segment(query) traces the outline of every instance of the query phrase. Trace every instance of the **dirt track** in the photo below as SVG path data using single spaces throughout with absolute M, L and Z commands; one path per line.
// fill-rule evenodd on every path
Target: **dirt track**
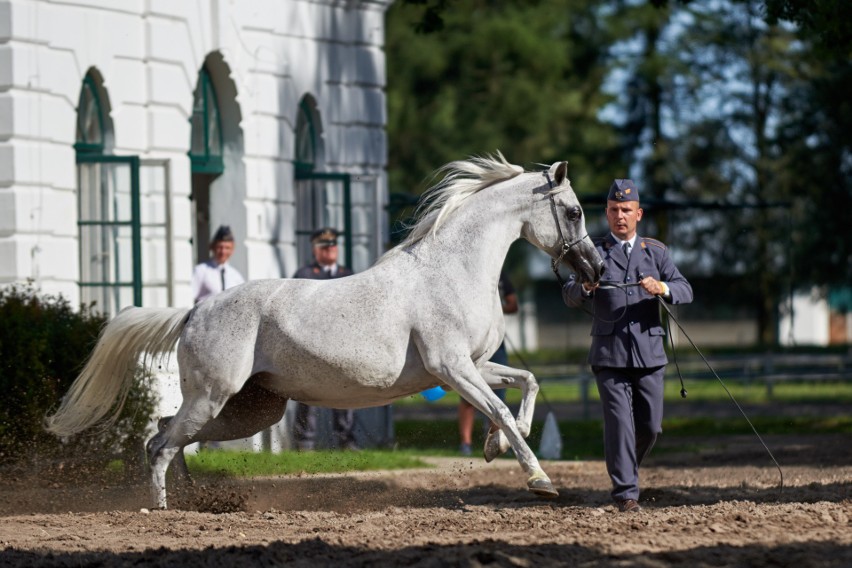
M 783 468 L 786 486 L 779 497 L 779 473 L 753 439 L 728 439 L 716 450 L 702 454 L 679 455 L 659 451 L 643 469 L 642 513 L 620 514 L 609 504 L 608 483 L 602 462 L 552 462 L 544 465 L 561 494 L 555 501 L 541 500 L 525 491 L 525 478 L 514 459 L 485 464 L 481 459 L 436 459 L 436 469 L 332 476 L 285 477 L 197 486 L 173 501 L 181 510 L 149 511 L 147 486 L 107 487 L 4 477 L 0 485 L 0 566 L 116 566 L 139 565 L 188 566 L 268 565 L 545 566 L 637 565 L 642 566 L 852 566 L 852 458 L 848 436 L 775 438 L 765 437 Z

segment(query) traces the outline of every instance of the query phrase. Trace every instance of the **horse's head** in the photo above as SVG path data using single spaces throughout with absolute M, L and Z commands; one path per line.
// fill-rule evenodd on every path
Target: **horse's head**
M 587 233 L 583 211 L 567 176 L 567 162 L 555 162 L 550 168 L 542 173 L 542 185 L 533 191 L 535 200 L 529 217 L 523 229 L 523 236 L 534 245 L 548 253 L 559 262 L 565 262 L 577 275 L 580 281 L 596 283 L 604 272 L 604 264 Z

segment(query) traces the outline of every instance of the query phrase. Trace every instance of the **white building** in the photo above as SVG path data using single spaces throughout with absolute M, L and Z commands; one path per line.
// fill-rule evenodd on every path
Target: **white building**
M 96 310 L 112 315 L 125 306 L 192 306 L 189 283 L 193 264 L 206 259 L 210 235 L 221 224 L 230 225 L 238 241 L 232 263 L 248 279 L 289 277 L 310 258 L 309 233 L 318 226 L 332 225 L 345 233 L 340 249 L 344 262 L 358 271 L 366 268 L 385 248 L 387 198 L 384 25 L 388 0 L 0 0 L 0 285 L 32 279 L 44 292 L 63 294 L 72 304 L 93 302 Z
M 782 305 L 779 332 L 780 343 L 785 346 L 808 345 L 828 346 L 848 344 L 852 343 L 852 318 L 849 314 L 852 306 L 852 288 L 840 286 L 829 288 L 814 287 L 808 291 L 801 291 L 794 294 L 787 305 Z

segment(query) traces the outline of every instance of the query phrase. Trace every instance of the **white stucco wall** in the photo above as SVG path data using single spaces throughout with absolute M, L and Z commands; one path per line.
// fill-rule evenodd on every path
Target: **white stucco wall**
M 214 0 L 207 2 L 81 0 L 63 3 L 40 0 L 0 0 L 0 284 L 33 278 L 45 291 L 61 293 L 76 303 L 78 298 L 77 189 L 74 145 L 78 98 L 84 76 L 92 67 L 103 77 L 114 135 L 113 154 L 168 159 L 172 193 L 175 305 L 191 305 L 188 286 L 193 257 L 190 191 L 189 118 L 199 71 L 209 54 L 215 54 L 231 74 L 218 80 L 227 81 L 234 98 L 219 104 L 236 108 L 239 141 L 225 141 L 240 146 L 227 156 L 223 187 L 212 204 L 211 226 L 228 222 L 240 240 L 233 262 L 249 279 L 288 276 L 298 268 L 293 233 L 293 130 L 301 97 L 309 93 L 317 102 L 324 135 L 322 170 L 375 176 L 382 196 L 386 195 L 384 13 L 391 1 Z M 374 251 L 359 251 L 361 262 L 373 261 Z
M 45 292 L 63 294 L 74 306 L 79 302 L 78 187 L 75 157 L 77 106 L 84 78 L 93 68 L 103 80 L 112 132 L 111 153 L 167 161 L 171 195 L 173 305 L 191 307 L 189 281 L 194 260 L 190 161 L 188 156 L 193 95 L 201 68 L 208 61 L 223 117 L 225 174 L 213 182 L 210 225 L 230 224 L 239 242 L 232 262 L 248 279 L 289 277 L 299 268 L 295 237 L 294 168 L 294 129 L 300 101 L 307 93 L 316 101 L 323 134 L 319 171 L 354 174 L 372 182 L 353 186 L 353 223 L 356 231 L 372 233 L 356 241 L 355 268 L 365 268 L 380 251 L 370 243 L 385 243 L 386 223 L 368 208 L 387 203 L 384 23 L 390 0 L 214 0 L 195 2 L 180 0 L 0 0 L 0 285 L 32 279 Z M 162 415 L 171 414 L 181 400 L 174 368 L 163 372 Z M 143 245 L 143 262 L 158 278 L 166 271 L 146 264 L 163 257 L 163 246 Z M 143 291 L 146 305 L 166 305 L 165 293 Z

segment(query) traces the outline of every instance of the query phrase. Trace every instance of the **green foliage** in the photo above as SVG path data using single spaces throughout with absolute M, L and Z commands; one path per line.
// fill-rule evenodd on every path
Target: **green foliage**
M 387 34 L 389 169 L 391 191 L 419 193 L 432 181 L 426 177 L 438 167 L 450 161 L 501 150 L 511 162 L 531 168 L 537 164 L 569 159 L 574 189 L 605 187 L 609 173 L 601 170 L 612 163 L 615 140 L 612 129 L 597 118 L 597 111 L 607 100 L 599 89 L 606 70 L 599 64 L 605 49 L 594 2 L 579 0 L 510 1 L 498 3 L 464 0 L 438 6 L 421 2 L 397 2 L 388 12 Z M 430 7 L 440 9 L 440 27 L 419 26 Z
M 612 178 L 630 174 L 643 186 L 644 233 L 665 240 L 675 249 L 682 272 L 714 283 L 697 300 L 715 307 L 735 299 L 757 320 L 759 340 L 764 347 L 776 344 L 778 307 L 793 288 L 819 285 L 842 286 L 852 280 L 852 241 L 837 237 L 848 232 L 848 212 L 852 207 L 852 172 L 850 168 L 852 115 L 848 94 L 852 85 L 849 26 L 852 4 L 839 0 L 723 0 L 711 3 L 662 0 L 643 2 L 594 2 L 587 0 L 486 1 L 400 0 L 387 12 L 389 176 L 391 191 L 417 195 L 433 181 L 426 177 L 445 162 L 499 149 L 512 161 L 528 167 L 533 163 L 569 159 L 573 185 L 585 202 L 604 191 Z M 522 260 L 509 258 L 509 267 L 523 265 Z M 394 218 L 411 211 L 392 210 Z
M 223 474 L 244 476 L 281 475 L 305 473 L 309 474 L 392 469 L 405 469 L 429 467 L 413 451 L 393 451 L 363 450 L 356 452 L 346 452 L 331 450 L 323 450 L 307 452 L 284 452 L 277 454 L 266 452 L 239 452 L 220 450 L 201 451 L 196 455 L 187 455 L 187 464 L 193 474 Z
M 147 386 L 148 376 L 139 369 L 136 383 L 117 422 L 109 431 L 85 433 L 72 440 L 60 441 L 43 430 L 44 415 L 55 408 L 80 371 L 96 341 L 105 319 L 84 309 L 75 312 L 64 298 L 40 293 L 30 285 L 16 285 L 0 290 L 0 391 L 3 395 L 0 399 L 0 463 L 19 462 L 45 456 L 59 458 L 96 456 L 100 460 L 107 460 L 111 454 L 118 453 L 134 456 L 141 451 L 146 427 L 154 406 L 153 396 Z

